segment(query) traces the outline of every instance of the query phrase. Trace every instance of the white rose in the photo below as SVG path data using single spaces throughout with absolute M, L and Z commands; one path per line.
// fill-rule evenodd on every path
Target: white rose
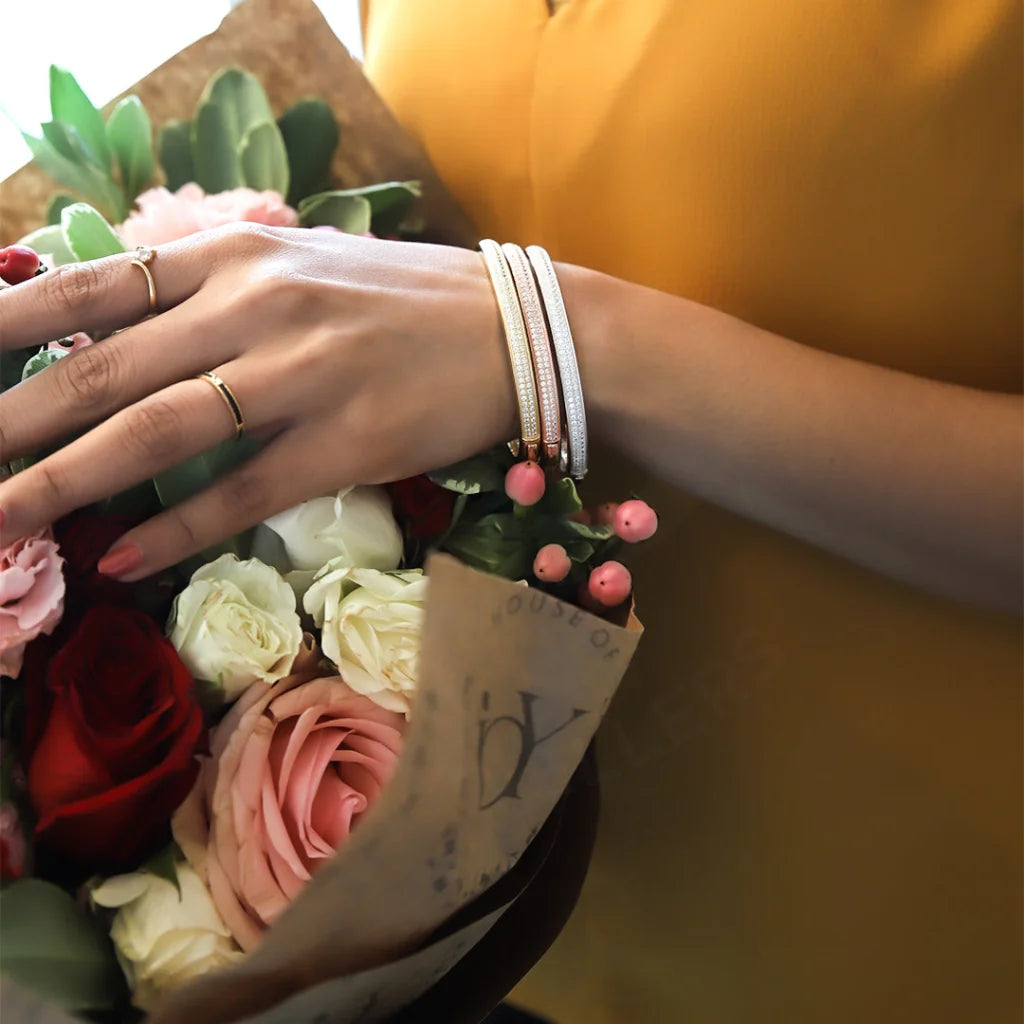
M 185 863 L 177 863 L 176 870 L 180 891 L 168 880 L 144 871 L 112 877 L 92 891 L 92 900 L 98 905 L 118 909 L 111 928 L 111 936 L 132 993 L 132 1002 L 141 1010 L 152 1011 L 162 994 L 204 973 L 229 966 L 244 957 L 217 911 L 205 886 L 193 869 Z
M 195 678 L 217 684 L 223 690 L 225 702 L 234 700 L 255 681 L 273 682 L 288 675 L 303 640 L 294 592 L 276 570 L 255 559 L 243 561 L 228 553 L 196 571 L 185 589 L 176 597 L 168 626 L 168 635 L 183 661 Z
M 264 524 L 281 539 L 291 570 L 285 577 L 300 597 L 307 590 L 317 571 L 332 561 L 339 567 L 360 567 L 385 571 L 397 568 L 403 556 L 403 538 L 392 512 L 390 499 L 383 487 L 360 486 L 340 490 L 336 495 L 311 499 L 267 519 Z
M 321 570 L 304 598 L 304 606 L 322 632 L 322 651 L 337 667 L 344 681 L 354 690 L 369 697 L 388 710 L 409 713 L 409 696 L 416 690 L 418 657 L 427 580 L 420 569 L 385 573 L 369 569 L 337 567 L 332 561 Z

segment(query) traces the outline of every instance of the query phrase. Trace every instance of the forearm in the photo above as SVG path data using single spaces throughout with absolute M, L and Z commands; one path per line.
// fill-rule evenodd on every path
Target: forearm
M 806 347 L 699 304 L 577 268 L 559 268 L 579 354 L 592 431 L 688 491 L 895 578 L 966 601 L 1020 610 L 1022 577 L 1022 498 L 1024 451 L 1021 397 L 980 391 L 916 377 Z

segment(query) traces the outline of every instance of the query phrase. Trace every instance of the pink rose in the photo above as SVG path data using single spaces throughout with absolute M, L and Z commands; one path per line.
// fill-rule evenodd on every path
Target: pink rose
M 64 605 L 65 583 L 61 568 L 63 562 L 50 529 L 47 528 L 0 549 L 0 675 L 15 677 L 20 673 L 26 644 L 41 633 L 50 634 L 61 620 Z
M 273 684 L 257 682 L 246 691 L 211 734 L 211 757 L 203 759 L 197 783 L 172 819 L 173 834 L 191 865 L 208 885 L 216 907 L 240 946 L 248 951 L 337 848 L 343 844 L 392 775 L 400 752 L 405 724 L 404 715 L 388 711 L 350 689 L 339 677 L 318 677 L 317 651 L 308 643 L 298 657 L 295 672 Z
M 127 247 L 132 248 L 142 245 L 155 246 L 224 224 L 246 221 L 267 225 L 289 227 L 298 225 L 298 214 L 285 203 L 280 193 L 270 190 L 260 192 L 247 188 L 239 188 L 207 196 L 199 185 L 189 182 L 173 193 L 161 186 L 141 193 L 136 200 L 137 208 L 117 230 Z

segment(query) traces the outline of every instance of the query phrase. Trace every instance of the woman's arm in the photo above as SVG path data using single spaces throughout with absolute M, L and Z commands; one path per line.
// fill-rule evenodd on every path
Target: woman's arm
M 592 426 L 656 473 L 709 500 L 895 578 L 966 601 L 1020 611 L 1024 533 L 1024 402 L 1019 395 L 997 394 L 925 379 L 809 348 L 699 304 L 574 267 L 558 269 L 578 346 Z
M 478 252 L 306 231 L 248 226 L 206 233 L 161 247 L 152 268 L 163 313 L 59 362 L 0 397 L 0 458 L 15 459 L 92 425 L 81 437 L 0 485 L 0 525 L 5 543 L 208 448 L 233 434 L 233 421 L 216 391 L 193 376 L 212 369 L 227 381 L 241 403 L 250 431 L 267 442 L 261 452 L 213 486 L 125 534 L 104 570 L 129 580 L 150 574 L 303 500 L 345 485 L 396 479 L 455 461 L 515 433 L 515 393 L 495 302 Z M 681 487 L 891 576 L 972 602 L 1019 608 L 1021 573 L 1022 456 L 1021 399 L 928 381 L 805 348 L 699 304 L 565 265 L 560 272 L 577 345 L 592 427 Z M 0 294 L 0 349 L 24 348 L 78 329 L 110 329 L 136 322 L 146 309 L 144 281 L 125 255 L 51 272 Z

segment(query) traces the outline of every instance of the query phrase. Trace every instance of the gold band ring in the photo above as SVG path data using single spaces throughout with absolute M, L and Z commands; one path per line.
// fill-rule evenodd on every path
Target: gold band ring
M 235 422 L 235 440 L 239 440 L 245 428 L 245 421 L 238 401 L 228 386 L 217 374 L 207 371 L 197 375 L 196 379 L 204 380 L 215 388 L 229 409 Z
M 131 265 L 139 267 L 145 275 L 148 287 L 149 315 L 156 313 L 158 308 L 155 282 L 152 274 L 148 266 L 154 259 L 156 254 L 154 249 L 144 246 L 139 246 L 136 250 L 136 254 L 130 261 Z

